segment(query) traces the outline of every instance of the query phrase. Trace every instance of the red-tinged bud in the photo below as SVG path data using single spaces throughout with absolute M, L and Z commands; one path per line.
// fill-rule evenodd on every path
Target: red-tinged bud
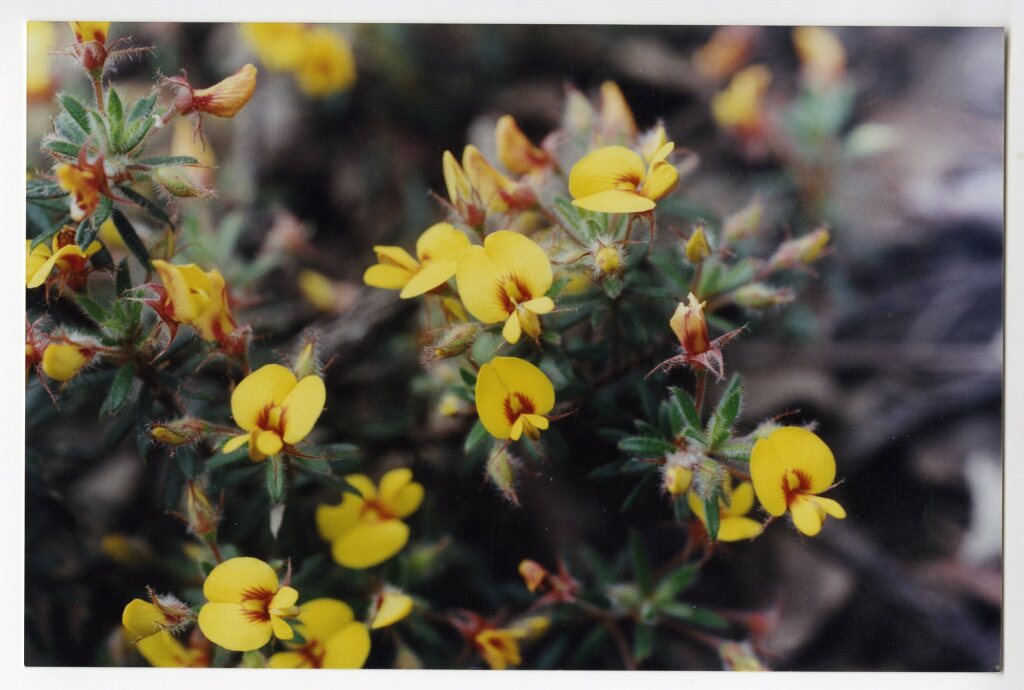
M 514 118 L 510 115 L 504 115 L 498 120 L 495 131 L 495 135 L 499 160 L 512 173 L 522 175 L 554 165 L 553 160 L 547 152 L 535 146 L 519 128 Z
M 758 232 L 763 213 L 763 205 L 759 196 L 755 196 L 745 207 L 725 218 L 722 228 L 722 236 L 726 243 L 734 243 L 752 237 Z
M 205 491 L 199 482 L 190 480 L 186 489 L 186 498 L 187 520 L 191 532 L 198 537 L 203 538 L 215 534 L 220 518 L 220 509 L 213 507 Z
M 711 346 L 703 309 L 707 302 L 699 302 L 693 293 L 689 293 L 687 304 L 680 302 L 670 320 L 670 326 L 686 353 L 691 356 L 699 355 L 709 350 Z
M 770 270 L 790 269 L 808 265 L 822 257 L 830 238 L 827 227 L 821 227 L 802 237 L 783 242 L 769 260 L 768 264 Z
M 209 428 L 208 424 L 201 420 L 188 417 L 154 425 L 150 428 L 149 435 L 152 440 L 174 447 L 197 444 Z
M 788 288 L 774 288 L 764 283 L 751 283 L 736 290 L 732 296 L 736 304 L 752 309 L 764 309 L 791 302 L 796 298 L 794 292 Z
M 166 79 L 165 82 L 180 88 L 181 92 L 173 103 L 180 114 L 185 115 L 195 112 L 206 113 L 219 117 L 232 118 L 248 103 L 254 92 L 257 78 L 257 69 L 251 64 L 246 64 L 234 74 L 212 86 L 201 89 L 194 89 L 188 81 L 186 75 Z
M 543 584 L 549 573 L 542 565 L 535 561 L 529 559 L 525 559 L 518 565 L 518 571 L 523 578 L 527 588 L 531 593 L 536 592 L 539 587 Z

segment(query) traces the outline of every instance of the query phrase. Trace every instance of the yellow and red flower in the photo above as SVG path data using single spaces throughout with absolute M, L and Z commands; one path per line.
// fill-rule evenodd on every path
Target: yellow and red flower
M 367 285 L 385 289 L 401 289 L 399 297 L 406 299 L 424 294 L 444 284 L 455 274 L 459 259 L 470 244 L 468 237 L 449 223 L 442 222 L 432 226 L 422 233 L 416 242 L 416 259 L 399 246 L 374 246 L 379 263 L 366 269 L 363 279 Z
M 298 615 L 295 619 L 295 627 L 305 640 L 301 643 L 285 642 L 286 651 L 278 652 L 272 655 L 268 662 L 269 668 L 312 668 L 349 669 L 362 668 L 369 654 L 371 645 L 369 632 L 364 624 L 355 620 L 351 608 L 342 601 L 326 598 L 309 600 L 300 607 Z
M 62 287 L 67 287 L 73 290 L 80 290 L 84 285 L 90 271 L 89 258 L 103 247 L 98 241 L 92 242 L 84 252 L 74 241 L 75 231 L 71 226 L 66 226 L 63 230 L 55 235 L 50 243 L 41 243 L 31 249 L 31 240 L 26 240 L 26 288 L 33 288 L 59 281 Z M 56 267 L 58 274 L 51 275 Z
M 725 500 L 719 500 L 719 527 L 717 540 L 727 542 L 754 538 L 762 532 L 761 524 L 745 515 L 754 507 L 754 489 L 750 482 L 741 482 L 732 488 L 730 479 L 726 479 L 722 486 Z M 704 504 L 694 492 L 690 491 L 687 495 L 687 500 L 690 510 L 706 528 L 707 520 Z
M 476 406 L 480 420 L 489 433 L 499 439 L 519 440 L 523 434 L 533 440 L 538 440 L 541 431 L 548 428 L 550 422 L 547 415 L 554 406 L 555 398 L 553 385 L 546 375 L 536 366 L 524 360 L 513 357 L 496 357 L 481 368 L 478 374 L 475 389 Z
M 574 199 L 573 204 L 588 210 L 607 213 L 645 213 L 654 209 L 657 202 L 673 191 L 679 180 L 678 170 L 666 160 L 674 148 L 674 142 L 667 142 L 654 153 L 646 167 L 641 156 L 631 149 L 621 146 L 611 146 L 598 149 L 589 153 L 577 162 L 570 171 L 569 190 Z
M 686 364 L 696 371 L 710 371 L 720 379 L 724 378 L 724 365 L 721 352 L 721 348 L 737 336 L 744 327 L 733 330 L 712 341 L 709 337 L 704 312 L 705 302 L 699 302 L 691 292 L 686 303 L 680 302 L 670 321 L 670 326 L 680 343 L 682 352 L 678 355 L 662 362 L 656 369 L 667 369 L 678 364 Z

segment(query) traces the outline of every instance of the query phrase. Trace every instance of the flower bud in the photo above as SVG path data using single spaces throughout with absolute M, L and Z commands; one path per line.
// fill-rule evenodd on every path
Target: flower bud
M 691 263 L 698 264 L 700 263 L 711 255 L 711 248 L 708 242 L 704 225 L 697 226 L 685 246 L 685 253 L 687 258 Z
M 181 77 L 172 78 L 167 81 L 187 88 L 175 101 L 175 106 L 182 115 L 194 112 L 208 113 L 215 116 L 230 118 L 235 116 L 248 102 L 252 96 L 256 86 L 257 70 L 252 64 L 246 64 L 234 74 L 212 86 L 202 89 L 194 89 Z
M 488 462 L 486 468 L 486 476 L 505 498 L 515 505 L 519 505 L 518 499 L 515 489 L 516 469 L 520 462 L 510 454 L 506 448 L 501 448 Z
M 791 302 L 796 298 L 793 292 L 790 288 L 774 288 L 764 283 L 751 283 L 740 288 L 733 292 L 732 297 L 734 302 L 741 306 L 753 309 L 764 309 Z
M 610 81 L 606 81 L 601 84 L 600 91 L 600 117 L 602 130 L 609 141 L 632 140 L 637 134 L 637 128 L 633 113 L 617 83 Z
M 525 559 L 520 562 L 518 568 L 518 572 L 523 578 L 527 588 L 531 593 L 535 592 L 543 583 L 549 573 L 543 566 L 534 560 Z
M 480 326 L 475 323 L 464 322 L 455 324 L 444 331 L 436 342 L 428 348 L 425 360 L 432 361 L 459 356 L 472 346 L 480 332 Z
M 624 257 L 618 247 L 613 245 L 600 247 L 593 255 L 593 260 L 597 275 L 597 278 L 605 277 L 621 273 L 624 267 Z
M 148 434 L 152 440 L 174 447 L 189 445 L 193 445 L 199 442 L 208 428 L 207 423 L 197 419 L 187 417 L 151 426 Z
M 659 122 L 657 127 L 644 134 L 641 138 L 640 143 L 640 151 L 645 163 L 650 166 L 655 156 L 668 141 L 664 125 Z
M 727 244 L 735 243 L 753 236 L 758 232 L 763 212 L 763 206 L 760 196 L 755 196 L 745 207 L 725 218 L 722 228 L 722 236 Z
M 846 55 L 843 46 L 834 33 L 824 28 L 811 26 L 802 26 L 794 29 L 792 35 L 793 44 L 800 61 L 804 78 L 813 86 L 827 86 L 834 83 L 844 76 L 846 68 Z
M 220 510 L 213 507 L 206 492 L 198 481 L 189 480 L 186 489 L 186 507 L 189 530 L 197 537 L 202 538 L 215 534 L 220 517 Z
M 567 92 L 565 109 L 563 119 L 563 129 L 572 134 L 578 134 L 588 131 L 592 127 L 594 116 L 594 110 L 589 100 L 579 91 L 572 87 L 568 87 Z
M 780 245 L 768 262 L 771 270 L 795 268 L 800 265 L 808 265 L 820 258 L 830 238 L 827 228 L 821 227 L 802 237 L 787 241 Z
M 301 380 L 307 376 L 313 375 L 322 377 L 322 367 L 319 342 L 319 333 L 315 330 L 310 332 L 304 337 L 293 362 L 292 369 L 297 379 Z
M 707 302 L 699 302 L 693 293 L 689 293 L 687 304 L 680 302 L 670 320 L 670 326 L 688 356 L 692 357 L 703 353 L 709 350 L 711 346 L 703 309 Z
M 153 181 L 167 194 L 183 198 L 208 197 L 213 194 L 213 190 L 196 185 L 191 177 L 183 169 L 165 166 L 154 169 L 152 173 Z
M 663 484 L 665 491 L 674 497 L 682 495 L 689 489 L 693 476 L 693 470 L 677 465 L 670 466 L 666 465 L 663 475 Z
M 91 362 L 95 355 L 95 350 L 89 347 L 69 342 L 49 344 L 45 349 L 42 356 L 42 369 L 49 378 L 62 382 L 67 381 L 74 377 L 86 366 Z
M 414 607 L 414 600 L 400 590 L 386 585 L 385 588 L 374 597 L 367 615 L 367 619 L 370 623 L 370 629 L 378 629 L 392 625 L 406 618 L 412 611 Z
M 166 630 L 174 633 L 184 628 L 194 618 L 188 606 L 172 595 L 156 595 L 152 588 L 146 588 L 150 601 L 134 599 L 124 609 L 122 615 L 122 625 L 135 637 L 134 642 Z
M 544 150 L 534 146 L 518 126 L 514 118 L 510 115 L 505 115 L 498 119 L 495 131 L 498 157 L 502 164 L 512 173 L 522 175 L 550 166 L 553 162 L 549 154 Z

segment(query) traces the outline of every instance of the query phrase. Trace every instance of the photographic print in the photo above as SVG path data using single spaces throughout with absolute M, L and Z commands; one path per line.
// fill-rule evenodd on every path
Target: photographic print
M 1003 664 L 1004 29 L 948 27 L 30 22 L 27 26 L 24 665 L 29 666 L 740 671 L 1000 671 Z

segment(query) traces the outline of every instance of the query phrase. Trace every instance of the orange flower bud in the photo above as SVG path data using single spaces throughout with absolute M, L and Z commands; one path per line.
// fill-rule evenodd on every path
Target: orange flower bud
M 518 565 L 518 571 L 523 578 L 527 588 L 531 593 L 536 591 L 543 583 L 548 574 L 548 572 L 542 565 L 535 561 L 529 559 L 525 559 Z
M 256 87 L 257 69 L 251 64 L 247 64 L 235 73 L 214 85 L 203 89 L 193 89 L 184 76 L 167 79 L 167 82 L 186 89 L 175 101 L 175 106 L 180 114 L 184 115 L 194 112 L 208 113 L 220 117 L 233 118 L 248 102 L 252 96 Z
M 700 263 L 711 255 L 711 248 L 707 240 L 705 229 L 703 225 L 698 225 L 695 229 L 692 235 L 685 245 L 685 253 L 688 260 L 692 263 Z
M 550 166 L 553 162 L 549 154 L 545 151 L 535 146 L 519 128 L 514 118 L 510 115 L 504 115 L 498 120 L 495 131 L 496 142 L 499 160 L 511 173 L 523 175 Z
M 106 43 L 107 35 L 111 22 L 89 22 L 71 21 L 69 24 L 75 36 L 77 42 L 81 44 L 94 41 L 102 45 Z
M 674 314 L 670 320 L 670 326 L 686 353 L 691 356 L 699 355 L 709 350 L 711 346 L 703 309 L 707 302 L 699 302 L 693 293 L 689 293 L 687 304 L 680 302 Z

